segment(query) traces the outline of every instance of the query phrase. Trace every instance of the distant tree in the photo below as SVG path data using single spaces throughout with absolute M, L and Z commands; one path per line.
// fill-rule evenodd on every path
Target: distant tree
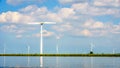
M 93 54 L 93 51 L 90 51 L 90 54 Z

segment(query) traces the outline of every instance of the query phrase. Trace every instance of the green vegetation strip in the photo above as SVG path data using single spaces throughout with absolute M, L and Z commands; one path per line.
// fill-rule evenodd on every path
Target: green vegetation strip
M 120 54 L 0 54 L 0 56 L 54 56 L 52 57 L 57 56 L 63 57 L 61 56 L 66 57 L 73 57 L 71 56 L 76 57 L 85 57 L 83 56 L 88 57 L 120 57 Z

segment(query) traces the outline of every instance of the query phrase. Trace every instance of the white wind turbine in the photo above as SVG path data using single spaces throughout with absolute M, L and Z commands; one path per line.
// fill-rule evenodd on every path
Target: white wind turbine
M 27 46 L 28 50 L 28 54 L 30 53 L 30 46 L 29 45 Z M 28 68 L 29 66 L 30 59 L 28 55 L 28 64 L 27 62 Z
M 5 49 L 6 45 L 5 43 L 4 45 L 4 55 L 6 53 Z M 5 55 L 4 58 L 4 66 L 5 68 L 5 63 L 6 59 L 5 61 Z
M 93 51 L 94 44 L 93 43 L 89 44 L 91 45 L 90 50 L 92 53 Z
M 43 25 L 46 24 L 57 24 L 54 22 L 30 22 L 32 23 L 27 23 L 29 24 L 40 25 L 40 54 L 43 54 Z M 43 60 L 41 55 L 40 60 L 40 64 L 41 62 L 40 67 L 43 67 Z
M 57 41 L 56 50 L 57 55 L 59 51 L 59 41 L 60 37 L 58 36 L 56 37 Z
M 59 52 L 59 44 L 60 36 L 58 36 L 60 35 L 56 36 L 57 43 L 56 48 L 56 54 L 60 53 Z M 56 57 L 56 68 L 58 68 L 58 57 Z
M 113 54 L 115 54 L 115 49 L 113 47 Z

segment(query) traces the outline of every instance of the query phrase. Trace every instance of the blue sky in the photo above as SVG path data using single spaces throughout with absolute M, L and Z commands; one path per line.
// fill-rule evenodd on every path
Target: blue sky
M 120 4 L 120 0 L 104 0 L 106 1 L 98 0 L 48 0 L 28 0 L 30 1 L 24 0 L 1 0 L 0 3 L 0 53 L 3 53 L 4 49 L 5 46 L 6 52 L 7 53 L 27 53 L 27 48 L 28 44 L 31 48 L 29 53 L 39 53 L 40 47 L 40 32 L 40 26 L 38 25 L 27 25 L 27 23 L 32 22 L 43 22 L 47 21 L 56 22 L 56 24 L 52 25 L 44 25 L 43 35 L 44 37 L 44 48 L 43 46 L 44 53 L 56 53 L 56 45 L 60 46 L 59 47 L 59 53 L 88 53 L 90 50 L 90 44 L 92 43 L 94 44 L 93 51 L 96 53 L 112 53 L 114 49 L 115 53 L 120 53 Z

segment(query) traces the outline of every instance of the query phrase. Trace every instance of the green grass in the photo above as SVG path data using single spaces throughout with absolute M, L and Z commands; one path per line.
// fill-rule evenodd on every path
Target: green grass
M 120 57 L 120 54 L 0 54 L 0 56 L 53 56 L 54 58 L 54 56 L 67 57 L 73 57 L 71 56 L 76 57 Z

